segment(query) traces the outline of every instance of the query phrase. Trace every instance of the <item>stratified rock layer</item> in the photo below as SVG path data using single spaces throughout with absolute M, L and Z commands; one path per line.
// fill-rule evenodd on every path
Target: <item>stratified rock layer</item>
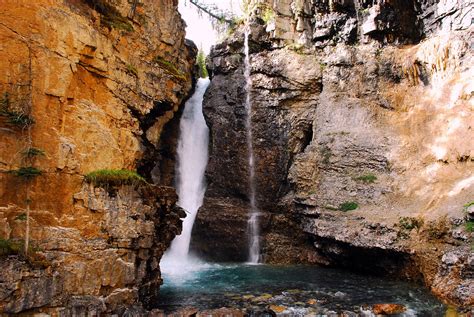
M 468 306 L 474 303 L 472 248 L 473 234 L 465 223 L 465 205 L 473 200 L 474 170 L 472 52 L 469 47 L 473 37 L 469 22 L 473 11 L 472 5 L 462 1 L 417 1 L 408 6 L 399 1 L 258 1 L 250 27 L 252 121 L 255 153 L 258 206 L 262 213 L 262 251 L 266 262 L 307 262 L 342 266 L 371 273 L 392 274 L 425 281 L 434 293 L 455 304 Z M 248 166 L 245 125 L 243 61 L 243 34 L 239 29 L 233 36 L 213 48 L 210 58 L 210 66 L 213 79 L 205 98 L 204 111 L 211 130 L 211 154 L 207 172 L 209 184 L 204 205 L 198 215 L 193 240 L 195 250 L 209 258 L 234 260 L 246 257 L 246 221 L 248 217 Z
M 0 71 L 0 95 L 2 111 L 0 119 L 0 237 L 3 243 L 18 243 L 25 238 L 27 204 L 31 208 L 29 220 L 31 253 L 27 261 L 15 255 L 5 256 L 2 249 L 0 287 L 0 313 L 16 313 L 38 309 L 49 312 L 47 306 L 74 316 L 79 314 L 122 313 L 128 307 L 150 307 L 161 283 L 159 264 L 161 256 L 174 236 L 180 232 L 182 212 L 175 207 L 176 193 L 169 187 L 142 186 L 94 187 L 84 183 L 84 175 L 98 169 L 136 169 L 151 181 L 151 173 L 157 182 L 170 184 L 169 165 L 157 150 L 164 147 L 162 137 L 165 125 L 172 120 L 192 86 L 191 73 L 194 63 L 195 47 L 184 40 L 184 24 L 177 10 L 177 1 L 91 1 L 87 0 L 41 1 L 3 1 L 0 7 Z M 7 172 L 25 167 L 26 161 L 42 171 L 42 175 L 28 180 Z M 35 121 L 29 128 L 11 122 L 11 113 L 24 113 Z M 41 150 L 34 158 L 25 157 L 32 148 Z M 156 161 L 166 163 L 155 167 Z

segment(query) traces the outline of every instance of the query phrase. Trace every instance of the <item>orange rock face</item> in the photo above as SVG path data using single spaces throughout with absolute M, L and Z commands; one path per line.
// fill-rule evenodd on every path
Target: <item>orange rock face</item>
M 395 304 L 375 304 L 372 309 L 373 309 L 374 314 L 379 315 L 392 315 L 399 314 L 403 313 L 406 309 L 403 305 Z
M 158 265 L 161 255 L 180 227 L 179 212 L 174 209 L 176 197 L 173 189 L 153 188 L 156 197 L 147 198 L 135 188 L 118 188 L 115 193 L 84 184 L 83 175 L 98 169 L 136 169 L 140 165 L 152 164 L 153 157 L 143 158 L 160 143 L 163 128 L 171 120 L 191 88 L 191 71 L 194 64 L 195 49 L 184 42 L 184 23 L 177 11 L 177 1 L 145 0 L 138 3 L 76 0 L 56 1 L 3 1 L 0 7 L 0 108 L 0 240 L 21 241 L 25 238 L 26 226 L 25 214 L 29 205 L 30 244 L 46 261 L 44 267 L 32 269 L 16 258 L 0 259 L 3 271 L 9 274 L 9 285 L 0 298 L 0 312 L 16 313 L 37 307 L 55 306 L 82 307 L 87 311 L 115 311 L 121 306 L 139 302 L 147 304 L 161 282 Z M 41 171 L 41 176 L 26 178 L 7 172 L 33 166 Z M 35 121 L 28 125 L 12 121 L 18 113 Z M 36 290 L 46 294 L 33 300 L 24 300 Z M 32 148 L 41 150 L 41 155 L 27 156 Z

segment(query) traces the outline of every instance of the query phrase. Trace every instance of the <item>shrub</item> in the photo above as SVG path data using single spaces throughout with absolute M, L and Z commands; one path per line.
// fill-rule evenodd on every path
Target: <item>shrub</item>
M 0 255 L 9 255 L 20 254 L 23 248 L 24 243 L 21 241 L 17 241 L 9 239 L 0 239 Z
M 146 183 L 145 179 L 134 171 L 126 170 L 101 169 L 101 170 L 94 171 L 85 175 L 85 181 L 89 183 L 93 184 L 97 186 L 110 186 L 133 185 L 137 185 Z
M 11 173 L 15 175 L 16 176 L 21 177 L 26 179 L 30 179 L 40 175 L 42 175 L 42 171 L 35 167 L 29 166 L 25 167 L 21 167 L 15 170 L 12 170 L 8 172 Z
M 374 174 L 368 173 L 354 178 L 355 180 L 360 181 L 364 183 L 372 183 L 376 181 L 377 179 L 377 178 Z
M 8 93 L 5 93 L 3 98 L 0 101 L 0 116 L 5 117 L 9 124 L 22 127 L 26 127 L 30 125 L 34 124 L 34 119 L 27 114 L 17 109 L 13 109 L 11 106 L 11 102 Z
M 402 229 L 411 230 L 417 228 L 417 229 L 421 228 L 424 222 L 423 219 L 419 218 L 409 217 L 400 217 L 399 220 L 399 225 Z
M 339 206 L 339 210 L 345 212 L 357 209 L 360 206 L 355 202 L 344 202 Z
M 332 155 L 331 149 L 326 145 L 325 145 L 320 149 L 320 153 L 322 157 L 322 163 L 325 164 L 329 164 L 330 160 L 330 158 Z

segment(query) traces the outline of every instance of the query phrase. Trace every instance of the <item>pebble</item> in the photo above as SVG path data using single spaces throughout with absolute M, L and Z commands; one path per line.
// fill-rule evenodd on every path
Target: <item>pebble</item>
M 270 310 L 274 311 L 276 313 L 281 313 L 286 310 L 286 307 L 285 306 L 275 305 L 270 305 Z
M 340 297 L 344 297 L 347 295 L 344 293 L 339 291 L 335 293 L 334 296 L 337 297 L 342 298 Z

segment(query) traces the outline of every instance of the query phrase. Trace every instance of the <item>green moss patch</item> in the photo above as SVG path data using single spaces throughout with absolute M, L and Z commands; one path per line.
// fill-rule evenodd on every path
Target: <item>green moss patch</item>
M 339 210 L 345 212 L 357 209 L 360 206 L 355 202 L 344 202 L 339 206 Z
M 465 223 L 465 227 L 466 231 L 470 232 L 474 232 L 474 221 L 469 221 Z
M 85 181 L 92 184 L 96 186 L 110 186 L 133 185 L 138 185 L 147 183 L 144 178 L 134 171 L 126 170 L 103 169 L 101 170 L 94 171 L 85 175 Z
M 367 173 L 354 178 L 356 181 L 360 181 L 367 184 L 375 182 L 377 179 L 377 178 L 374 174 L 368 173 Z
M 153 60 L 154 63 L 156 63 L 162 68 L 176 78 L 181 80 L 185 80 L 186 78 L 185 74 L 178 69 L 174 64 L 166 60 L 160 56 L 156 56 Z

